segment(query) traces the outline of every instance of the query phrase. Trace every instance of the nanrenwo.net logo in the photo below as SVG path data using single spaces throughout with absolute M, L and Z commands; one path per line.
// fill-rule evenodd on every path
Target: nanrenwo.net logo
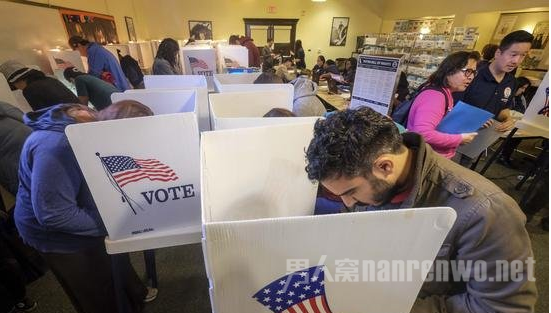
M 325 282 L 409 282 L 423 278 L 425 282 L 464 282 L 473 280 L 479 282 L 505 282 L 535 281 L 534 272 L 535 260 L 530 257 L 524 261 L 518 260 L 500 260 L 489 262 L 482 260 L 426 260 L 422 261 L 414 260 L 379 260 L 337 259 L 334 264 L 334 270 L 324 269 Z M 311 267 L 308 259 L 287 259 L 286 269 L 288 274 Z M 320 259 L 321 263 L 327 265 L 325 255 Z

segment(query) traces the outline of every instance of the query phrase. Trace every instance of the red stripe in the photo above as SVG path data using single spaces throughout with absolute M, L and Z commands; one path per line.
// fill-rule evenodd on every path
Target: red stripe
M 149 169 L 166 170 L 172 170 L 167 166 L 141 166 L 142 169 Z
M 115 180 L 119 183 L 123 183 L 128 180 L 134 179 L 139 177 L 143 177 L 158 178 L 156 177 L 165 178 L 170 178 L 176 176 L 175 173 L 173 173 L 169 175 L 153 174 L 149 174 L 145 172 L 140 172 L 138 174 L 126 177 L 121 177 Z
M 303 303 L 302 301 L 301 303 L 299 303 L 297 304 L 299 308 L 300 308 L 303 313 L 309 313 L 308 310 Z
M 163 164 L 160 161 L 156 160 L 144 160 L 142 161 L 136 161 L 136 163 L 141 164 Z
M 297 313 L 296 310 L 293 309 L 293 307 L 289 307 L 287 310 L 291 313 Z
M 117 179 L 124 176 L 131 175 L 132 175 L 139 172 L 154 173 L 165 173 L 167 174 L 171 173 L 175 173 L 171 170 L 153 169 L 134 169 L 134 170 L 123 172 L 116 175 L 113 175 L 113 177 Z
M 309 302 L 312 308 L 315 313 L 321 313 L 317 305 L 316 300 L 317 297 L 315 297 L 310 299 L 309 298 Z
M 324 296 L 322 296 L 321 299 L 324 310 L 328 313 L 331 313 L 331 310 L 330 310 L 326 301 L 326 297 Z
M 167 177 L 175 175 L 176 174 L 172 171 L 165 172 L 161 171 L 141 170 L 136 170 L 138 171 L 134 171 L 118 175 L 113 177 L 118 181 L 122 181 L 126 179 L 135 177 L 140 175 L 144 175 L 157 176 Z
M 122 187 L 129 183 L 141 180 L 146 178 L 150 180 L 151 181 L 162 181 L 164 182 L 177 180 L 179 178 L 177 177 L 165 179 L 157 178 L 143 177 L 138 179 L 137 179 L 125 182 L 126 183 L 120 184 L 120 187 Z

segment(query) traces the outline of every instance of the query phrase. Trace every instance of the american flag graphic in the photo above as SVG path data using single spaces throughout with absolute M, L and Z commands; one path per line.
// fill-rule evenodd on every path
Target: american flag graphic
M 103 162 L 117 184 L 122 187 L 130 183 L 139 181 L 144 179 L 148 179 L 152 181 L 173 181 L 178 179 L 175 172 L 168 166 L 155 159 L 136 159 L 129 156 L 108 156 L 106 157 L 101 157 Z
M 199 68 L 207 70 L 209 69 L 207 63 L 200 59 L 193 57 L 188 57 L 190 65 L 193 68 L 191 69 L 198 68 Z
M 324 265 L 312 267 L 292 273 L 282 277 L 274 281 L 257 292 L 253 297 L 257 301 L 263 305 L 268 309 L 276 313 L 332 313 L 326 301 L 324 282 Z

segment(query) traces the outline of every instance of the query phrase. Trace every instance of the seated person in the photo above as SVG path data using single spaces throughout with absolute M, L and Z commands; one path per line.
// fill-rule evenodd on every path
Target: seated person
M 331 74 L 340 75 L 340 73 L 334 60 L 329 59 L 324 63 L 323 67 L 324 69 L 324 73 L 320 75 L 320 80 L 326 80 L 329 78 L 331 78 Z
M 87 105 L 89 101 L 97 110 L 101 110 L 107 107 L 112 103 L 111 98 L 111 93 L 120 92 L 115 86 L 104 81 L 94 76 L 81 72 L 74 67 L 69 67 L 64 70 L 63 74 L 65 79 L 75 85 L 80 104 Z
M 282 108 L 273 108 L 264 115 L 262 116 L 265 117 L 296 117 L 296 115 L 292 112 L 286 109 Z
M 319 55 L 317 59 L 316 65 L 313 67 L 312 72 L 312 80 L 317 83 L 319 83 L 319 79 L 320 77 L 324 72 L 325 58 L 323 55 Z
M 154 115 L 153 111 L 147 106 L 137 101 L 133 100 L 121 100 L 98 112 L 97 117 L 98 121 L 113 120 L 119 119 L 139 117 L 152 116 Z
M 318 98 L 316 94 L 318 89 L 317 84 L 305 77 L 301 76 L 290 83 L 293 84 L 294 88 L 293 113 L 300 117 L 315 116 L 323 116 L 326 112 L 325 106 L 323 104 Z
M 357 64 L 357 59 L 351 57 L 346 61 L 345 65 L 345 69 L 343 73 L 342 72 L 343 81 L 340 83 L 347 85 L 352 85 L 354 82 L 356 72 Z
M 14 60 L 10 60 L 0 65 L 0 71 L 6 78 L 11 87 L 22 90 L 23 95 L 33 110 L 35 111 L 53 106 L 62 103 L 79 103 L 78 98 L 65 85 L 55 78 L 47 76 L 41 71 L 29 68 L 22 64 Z
M 288 71 L 293 69 L 293 63 L 291 58 L 284 58 L 282 64 L 278 65 L 275 69 L 275 75 L 280 78 L 282 79 L 282 81 L 286 83 L 291 81 L 292 79 L 293 81 L 293 76 Z

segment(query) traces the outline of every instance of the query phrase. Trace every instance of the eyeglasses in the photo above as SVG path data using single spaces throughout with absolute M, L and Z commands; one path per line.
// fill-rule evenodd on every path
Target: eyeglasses
M 473 77 L 477 75 L 477 71 L 476 69 L 464 68 L 460 70 L 467 78 L 473 76 Z

